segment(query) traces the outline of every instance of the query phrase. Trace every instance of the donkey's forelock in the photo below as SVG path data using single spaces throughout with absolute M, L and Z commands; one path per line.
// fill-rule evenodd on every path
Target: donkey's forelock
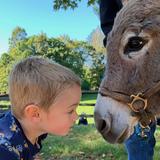
M 115 29 L 116 31 L 118 26 L 119 30 L 121 28 L 125 29 L 130 25 L 137 24 L 141 24 L 147 19 L 156 15 L 160 15 L 160 0 L 130 0 L 117 15 L 116 19 L 115 17 L 115 22 L 114 26 L 112 30 L 113 33 Z

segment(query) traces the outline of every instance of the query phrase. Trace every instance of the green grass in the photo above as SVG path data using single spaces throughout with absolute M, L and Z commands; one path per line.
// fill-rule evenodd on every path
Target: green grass
M 0 110 L 6 111 L 6 109 L 7 111 L 10 104 L 10 101 L 0 101 Z
M 42 156 L 42 160 L 127 160 L 127 154 L 123 144 L 115 144 L 113 145 L 106 142 L 97 131 L 94 126 L 95 125 L 81 126 L 75 125 L 71 132 L 68 136 L 62 137 L 53 136 L 49 135 L 43 144 L 43 148 L 40 155 Z M 157 142 L 156 145 L 155 149 L 154 160 L 159 160 L 160 154 L 160 128 L 157 128 L 157 130 L 155 134 Z
M 112 160 L 114 159 L 125 160 L 127 157 L 126 153 L 124 149 L 123 145 L 111 145 L 106 143 L 95 129 L 94 125 L 82 126 L 75 125 L 71 132 L 68 136 L 62 137 L 53 136 L 49 135 L 47 139 L 43 144 L 43 149 L 41 153 L 43 160 L 55 159 L 60 160 L 90 160 L 88 159 L 95 160 Z
M 157 127 L 155 134 L 156 140 L 156 146 L 154 150 L 154 160 L 159 160 L 160 158 L 160 127 Z
M 88 118 L 89 125 L 87 126 L 79 125 L 81 126 L 75 125 L 72 129 L 68 136 L 62 137 L 55 136 L 49 135 L 44 141 L 42 150 L 40 154 L 41 160 L 127 160 L 127 154 L 123 144 L 119 145 L 120 144 L 114 144 L 114 145 L 107 143 L 97 131 L 94 125 L 94 121 L 93 118 Z M 154 156 L 154 160 L 159 160 L 160 154 L 160 127 L 158 127 L 155 134 L 156 140 L 156 144 Z M 82 103 L 95 103 L 97 95 L 95 94 L 89 94 L 82 96 L 81 104 Z M 83 111 L 87 114 L 93 114 L 94 108 L 93 106 L 79 106 L 77 110 L 78 114 L 81 114 Z M 9 102 L 1 102 L 1 104 L 6 105 L 10 104 L 9 103 Z
M 97 94 L 86 94 L 82 96 L 81 101 L 80 103 L 91 104 L 96 103 Z M 92 114 L 93 116 L 94 110 L 94 106 L 78 106 L 77 112 L 79 115 L 84 112 L 84 113 L 88 114 Z M 87 119 L 89 124 L 93 124 L 94 122 L 93 118 L 89 118 Z
M 123 144 L 114 144 L 114 145 L 107 143 L 97 131 L 94 125 L 94 123 L 93 118 L 88 118 L 89 124 L 88 126 L 79 125 L 75 125 L 68 136 L 63 137 L 53 136 L 49 135 L 45 141 L 43 143 L 43 147 L 41 153 L 42 160 L 127 160 L 127 154 Z M 155 135 L 157 141 L 155 149 L 154 160 L 159 160 L 160 154 L 160 128 L 157 128 Z M 86 95 L 82 97 L 81 103 L 95 103 L 96 101 L 96 95 L 94 94 L 89 94 L 91 95 Z M 87 114 L 93 114 L 94 107 L 92 105 L 91 107 L 85 106 L 79 106 L 77 110 L 80 115 L 83 111 Z
M 10 105 L 10 101 L 0 101 L 0 105 Z

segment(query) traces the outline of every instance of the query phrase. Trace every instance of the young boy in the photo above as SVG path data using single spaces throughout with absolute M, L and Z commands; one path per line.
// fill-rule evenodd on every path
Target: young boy
M 30 57 L 18 63 L 13 69 L 10 75 L 9 82 L 9 93 L 11 104 L 11 111 L 5 114 L 0 117 L 0 160 L 33 160 L 35 154 L 39 152 L 42 147 L 40 142 L 46 137 L 47 133 L 63 136 L 67 134 L 77 119 L 78 117 L 76 110 L 80 100 L 81 95 L 80 80 L 72 71 L 62 66 L 52 62 L 47 59 L 35 57 Z

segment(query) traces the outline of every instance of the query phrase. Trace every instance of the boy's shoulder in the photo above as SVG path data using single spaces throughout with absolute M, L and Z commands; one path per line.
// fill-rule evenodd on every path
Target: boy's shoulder
M 1 156 L 0 154 L 0 158 L 7 158 L 11 156 L 12 156 L 12 159 L 20 159 L 18 158 L 19 156 L 19 151 L 16 144 L 17 144 L 17 139 L 21 140 L 21 137 L 18 138 L 19 135 L 18 134 L 20 130 L 19 129 L 16 124 L 14 120 L 14 118 L 11 113 L 12 112 L 8 112 L 6 113 L 1 115 L 0 118 L 0 153 L 2 152 Z M 3 157 L 1 157 L 2 156 L 3 154 Z
M 20 150 L 22 150 L 20 149 L 27 146 L 27 141 L 26 136 L 25 136 L 21 126 L 17 119 L 13 116 L 11 112 L 10 111 L 0 116 L 0 141 L 1 145 L 4 144 L 6 144 L 14 146 Z
M 4 139 L 4 138 L 10 141 L 12 141 L 13 138 L 15 138 L 15 136 L 21 132 L 21 130 L 17 125 L 13 116 L 10 111 L 8 112 L 7 112 L 4 114 L 0 116 L 0 139 Z
M 40 151 L 41 147 L 41 140 L 45 139 L 47 135 L 47 134 L 42 135 L 38 138 L 38 142 L 37 145 L 34 145 L 30 143 L 24 134 L 24 133 L 20 124 L 17 119 L 13 116 L 11 112 L 7 112 L 7 113 L 0 116 L 0 160 L 2 159 L 9 160 L 7 159 L 2 157 L 2 152 L 4 156 L 5 155 L 5 153 L 7 158 L 11 155 L 17 156 L 20 157 L 15 159 L 18 160 L 21 156 L 21 158 L 25 159 L 25 156 L 29 157 L 29 159 L 32 159 L 33 156 Z M 12 159 L 8 159 L 10 160 Z

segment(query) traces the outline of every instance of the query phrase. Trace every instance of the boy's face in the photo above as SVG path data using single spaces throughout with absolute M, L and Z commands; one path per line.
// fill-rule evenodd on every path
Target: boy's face
M 50 134 L 58 135 L 62 136 L 67 134 L 77 119 L 78 117 L 76 110 L 78 105 L 80 101 L 81 93 L 81 89 L 78 85 L 74 85 L 73 87 L 67 88 L 58 95 L 56 99 L 54 104 L 50 107 L 48 112 L 43 111 L 42 115 L 42 119 L 41 126 L 43 130 L 47 133 L 52 133 Z

